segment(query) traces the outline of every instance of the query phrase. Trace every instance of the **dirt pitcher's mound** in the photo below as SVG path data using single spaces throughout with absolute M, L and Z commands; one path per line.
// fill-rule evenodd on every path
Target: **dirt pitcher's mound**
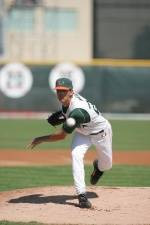
M 27 222 L 34 221 L 51 224 L 94 224 L 98 225 L 103 224 L 150 224 L 150 188 L 120 188 L 98 187 L 88 187 L 88 196 L 93 205 L 93 209 L 80 209 L 78 206 L 78 201 L 74 193 L 74 187 L 46 187 L 42 188 L 37 188 L 17 190 L 9 192 L 0 192 L 0 220 L 19 221 Z

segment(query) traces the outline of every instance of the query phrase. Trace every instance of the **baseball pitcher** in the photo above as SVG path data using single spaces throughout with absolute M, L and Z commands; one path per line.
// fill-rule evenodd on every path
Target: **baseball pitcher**
M 83 158 L 85 154 L 92 144 L 96 147 L 97 155 L 97 159 L 94 160 L 93 165 L 94 169 L 91 175 L 90 181 L 92 185 L 96 184 L 105 171 L 111 169 L 112 165 L 112 131 L 110 123 L 104 118 L 96 107 L 96 106 L 91 103 L 80 95 L 75 93 L 73 89 L 72 81 L 67 78 L 61 78 L 56 81 L 56 87 L 55 87 L 58 99 L 62 105 L 62 110 L 58 112 L 52 114 L 48 119 L 49 123 L 54 126 L 58 125 L 62 123 L 62 127 L 59 132 L 45 136 L 38 137 L 32 140 L 30 147 L 33 148 L 37 145 L 43 142 L 48 142 L 57 141 L 65 138 L 69 134 L 75 131 L 74 134 L 71 147 L 72 163 L 72 169 L 74 181 L 75 188 L 78 196 L 79 203 L 79 207 L 84 208 L 91 208 L 92 206 L 91 202 L 88 199 L 86 193 L 85 175 Z

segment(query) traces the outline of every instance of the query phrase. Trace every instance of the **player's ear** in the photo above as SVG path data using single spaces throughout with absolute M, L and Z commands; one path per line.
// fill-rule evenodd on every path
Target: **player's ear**
M 69 96 L 72 97 L 74 92 L 72 91 L 74 90 L 70 90 L 70 92 Z

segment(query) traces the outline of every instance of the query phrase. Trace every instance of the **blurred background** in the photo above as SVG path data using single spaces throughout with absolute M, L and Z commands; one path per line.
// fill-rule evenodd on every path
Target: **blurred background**
M 53 89 L 55 81 L 58 77 L 65 76 L 73 80 L 75 86 L 75 90 L 95 103 L 99 110 L 105 113 L 150 113 L 150 24 L 150 0 L 88 0 L 81 1 L 55 0 L 0 0 L 0 112 L 52 112 L 59 108 Z
M 60 77 L 69 77 L 73 82 L 75 91 L 79 93 L 93 103 L 110 120 L 113 130 L 114 165 L 112 171 L 105 176 L 100 185 L 129 186 L 150 186 L 149 176 L 150 172 L 150 140 L 149 136 L 150 130 L 150 0 L 24 0 L 0 0 L 0 172 L 0 191 L 27 187 L 63 184 L 68 185 L 72 184 L 71 167 L 57 168 L 20 168 L 5 168 L 11 165 L 31 165 L 31 158 L 35 161 L 38 157 L 38 151 L 42 150 L 44 156 L 40 155 L 40 160 L 52 160 L 54 156 L 53 150 L 61 149 L 61 153 L 56 156 L 55 161 L 59 165 L 61 158 L 57 156 L 63 154 L 65 149 L 70 149 L 71 135 L 63 141 L 54 143 L 48 143 L 41 145 L 33 152 L 25 149 L 33 137 L 51 133 L 58 129 L 50 127 L 46 120 L 49 113 L 61 108 L 55 96 L 54 88 L 56 79 Z M 120 160 L 125 151 L 128 155 L 123 155 L 124 166 Z M 87 171 L 90 175 L 92 164 Z M 89 185 L 89 174 L 87 180 Z M 46 151 L 50 151 L 50 155 Z

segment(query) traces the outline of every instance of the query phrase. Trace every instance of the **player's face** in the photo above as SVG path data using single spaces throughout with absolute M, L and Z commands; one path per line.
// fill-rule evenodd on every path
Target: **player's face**
M 57 95 L 58 99 L 61 103 L 61 104 L 65 106 L 69 106 L 71 99 L 73 95 L 73 90 L 57 90 Z

